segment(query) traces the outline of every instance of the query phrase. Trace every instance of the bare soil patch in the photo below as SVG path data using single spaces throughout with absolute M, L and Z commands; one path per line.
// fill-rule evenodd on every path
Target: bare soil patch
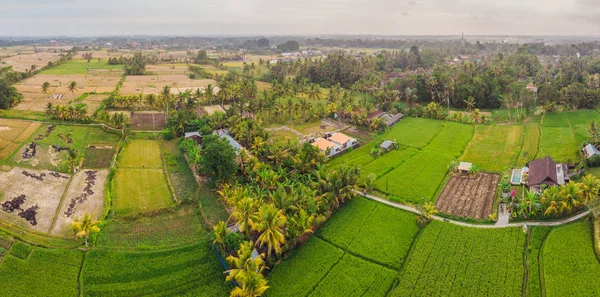
M 182 74 L 167 74 L 163 75 L 152 75 L 132 76 L 128 76 L 120 90 L 121 94 L 127 95 L 132 94 L 159 94 L 162 90 L 164 86 L 169 86 L 172 93 L 179 93 L 179 92 L 187 89 L 194 90 L 198 88 L 204 88 L 209 84 L 216 85 L 216 81 L 209 79 L 191 79 L 187 76 Z
M 164 113 L 154 113 L 136 112 L 132 112 L 130 119 L 130 125 L 132 130 L 151 131 L 159 131 L 165 128 L 166 122 L 166 117 Z
M 35 66 L 35 69 L 39 69 L 45 66 L 50 62 L 53 62 L 59 60 L 61 56 L 59 53 L 34 53 L 28 54 L 16 55 L 2 60 L 2 64 L 0 64 L 1 67 L 12 66 L 13 71 L 25 72 L 30 69 L 32 65 Z
M 26 169 L 15 167 L 10 172 L 0 173 L 0 184 L 3 185 L 0 189 L 0 200 L 0 219 L 19 226 L 41 232 L 48 232 L 54 217 L 61 198 L 67 186 L 70 176 L 56 172 Z
M 459 175 L 452 176 L 438 197 L 436 204 L 437 209 L 441 212 L 457 216 L 468 217 L 482 220 L 487 218 L 492 213 L 494 198 L 499 177 L 497 174 L 479 173 L 475 177 Z
M 4 159 L 10 156 L 20 145 L 24 141 L 30 137 L 39 127 L 41 123 L 27 121 L 4 119 L 0 119 L 0 159 Z
M 108 174 L 108 170 L 82 170 L 73 176 L 72 182 L 67 190 L 65 197 L 58 214 L 55 225 L 51 233 L 58 235 L 68 235 L 71 225 L 74 220 L 79 219 L 86 213 L 90 214 L 94 219 L 98 219 L 102 214 L 104 207 L 104 188 L 106 180 Z

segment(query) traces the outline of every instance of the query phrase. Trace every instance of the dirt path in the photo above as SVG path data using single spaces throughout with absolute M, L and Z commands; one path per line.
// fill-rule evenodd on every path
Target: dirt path
M 512 223 L 497 223 L 493 225 L 475 224 L 451 220 L 438 216 L 433 216 L 433 220 L 442 221 L 456 225 L 468 227 L 487 229 L 491 229 L 515 227 L 521 227 L 525 225 L 530 226 L 547 226 L 549 227 L 562 225 L 573 222 L 585 217 L 591 213 L 589 210 L 574 216 L 557 221 L 535 221 Z M 400 209 L 417 214 L 421 213 L 414 207 L 396 203 L 368 194 L 365 196 L 361 191 L 354 191 L 357 195 Z

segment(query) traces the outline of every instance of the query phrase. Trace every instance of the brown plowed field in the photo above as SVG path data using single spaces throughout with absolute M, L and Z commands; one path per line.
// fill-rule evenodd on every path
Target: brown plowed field
M 457 216 L 468 217 L 478 219 L 487 219 L 492 212 L 495 193 L 499 178 L 498 174 L 480 173 L 474 177 L 457 175 L 452 176 L 438 197 L 436 204 L 436 208 L 441 212 Z

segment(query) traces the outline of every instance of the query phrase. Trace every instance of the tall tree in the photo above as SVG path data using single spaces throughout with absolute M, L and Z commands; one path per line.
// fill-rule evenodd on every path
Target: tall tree
M 85 213 L 83 217 L 80 221 L 74 221 L 72 224 L 72 229 L 75 234 L 75 238 L 84 238 L 86 247 L 88 246 L 88 239 L 91 234 L 99 232 L 100 230 L 98 226 L 98 221 L 93 220 L 90 214 Z

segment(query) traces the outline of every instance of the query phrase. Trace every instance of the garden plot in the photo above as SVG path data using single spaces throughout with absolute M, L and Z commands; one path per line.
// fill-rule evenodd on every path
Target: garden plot
M 179 92 L 178 88 L 200 88 L 205 87 L 210 84 L 216 85 L 216 81 L 209 79 L 190 79 L 188 76 L 180 74 L 169 74 L 167 75 L 152 75 L 128 76 L 120 90 L 121 93 L 125 95 L 136 94 L 159 94 L 162 90 L 164 86 L 168 86 L 172 89 L 171 93 L 177 93 Z
M 147 131 L 159 131 L 165 128 L 166 124 L 166 117 L 165 113 L 149 112 L 140 112 L 136 111 L 131 113 L 130 120 L 130 126 L 132 130 Z
M 400 201 L 416 204 L 435 201 L 435 193 L 444 179 L 448 171 L 448 166 L 452 160 L 451 156 L 428 151 L 421 151 L 390 172 L 377 179 L 375 183 L 375 188 L 380 191 L 396 197 Z
M 483 169 L 494 172 L 499 172 L 508 167 L 514 166 L 520 153 L 523 140 L 523 126 L 502 126 L 478 125 L 475 130 L 475 133 L 460 160 L 470 162 Z
M 48 65 L 49 62 L 53 62 L 59 60 L 63 54 L 55 53 L 33 53 L 29 54 L 16 55 L 8 58 L 2 59 L 0 66 L 4 67 L 11 66 L 14 71 L 22 72 L 26 72 L 32 69 L 32 65 L 35 69 L 39 69 L 43 67 Z
M 436 204 L 437 209 L 441 212 L 453 215 L 473 218 L 481 220 L 486 219 L 492 213 L 495 194 L 499 176 L 494 174 L 480 173 L 475 177 L 456 175 L 451 177 L 437 199 Z
M 50 232 L 57 235 L 65 235 L 69 233 L 73 221 L 82 218 L 85 213 L 90 214 L 93 219 L 98 219 L 102 214 L 104 207 L 104 192 L 105 182 L 108 175 L 108 170 L 83 170 L 74 175 L 62 203 L 53 230 Z
M 0 214 L 0 218 L 13 224 L 26 228 L 42 232 L 49 232 L 62 196 L 71 176 L 64 174 L 50 171 L 34 170 L 15 167 L 11 171 L 4 173 L 0 173 L 0 180 L 2 196 Z
M 21 143 L 28 139 L 31 135 L 34 132 L 40 127 L 40 123 L 36 122 L 24 121 L 19 120 L 3 119 L 0 118 L 0 160 L 4 159 L 8 157 L 16 150 L 17 150 Z

